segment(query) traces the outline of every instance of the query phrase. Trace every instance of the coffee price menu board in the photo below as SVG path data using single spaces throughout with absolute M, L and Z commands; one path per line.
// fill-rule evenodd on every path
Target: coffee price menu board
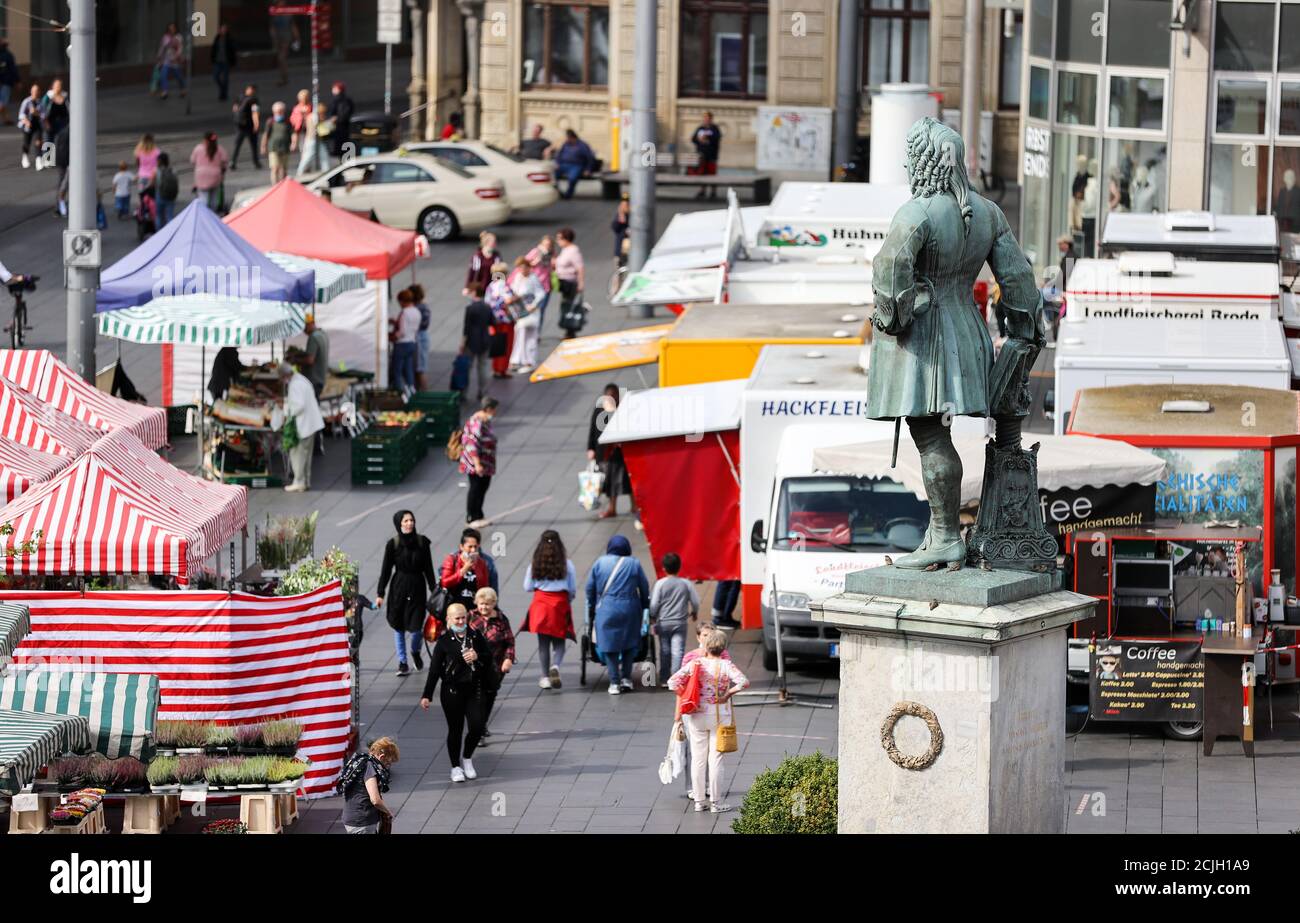
M 1133 640 L 1110 639 L 1098 641 L 1091 659 L 1090 682 L 1090 713 L 1092 719 L 1101 721 L 1190 722 L 1202 720 L 1204 696 L 1204 660 L 1199 640 Z

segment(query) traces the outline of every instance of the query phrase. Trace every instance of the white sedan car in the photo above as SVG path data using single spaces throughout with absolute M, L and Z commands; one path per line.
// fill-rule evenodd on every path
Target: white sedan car
M 402 149 L 434 156 L 456 164 L 476 176 L 497 178 L 503 180 L 513 211 L 527 211 L 541 209 L 553 204 L 559 198 L 555 183 L 555 165 L 548 161 L 525 158 L 480 141 L 452 141 L 409 142 Z
M 454 239 L 463 231 L 476 231 L 502 224 L 508 220 L 512 206 L 502 181 L 474 175 L 454 164 L 427 155 L 400 152 L 358 157 L 307 180 L 306 187 L 317 194 L 328 192 L 330 201 L 343 209 L 363 214 L 373 213 L 381 223 L 394 227 L 413 230 L 436 242 Z M 262 187 L 241 193 L 234 202 L 234 209 L 243 208 L 270 189 Z

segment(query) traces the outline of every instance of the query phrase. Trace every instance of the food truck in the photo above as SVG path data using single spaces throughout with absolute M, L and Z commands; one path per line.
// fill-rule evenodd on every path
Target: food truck
M 1239 384 L 1265 388 L 1290 388 L 1293 368 L 1279 318 L 1279 276 L 1277 263 L 1236 263 L 1184 260 L 1165 253 L 1127 253 L 1116 259 L 1079 261 L 1067 280 L 1067 313 L 1060 324 L 1055 355 L 1055 433 L 1066 433 L 1076 394 L 1082 389 L 1135 384 Z

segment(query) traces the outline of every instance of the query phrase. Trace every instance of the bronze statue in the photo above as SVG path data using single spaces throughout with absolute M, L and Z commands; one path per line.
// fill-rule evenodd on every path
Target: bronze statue
M 895 562 L 897 567 L 918 569 L 959 568 L 969 556 L 959 528 L 961 461 L 951 439 L 950 422 L 955 415 L 993 416 L 997 423 L 997 439 L 989 445 L 980 515 L 971 544 L 973 562 L 1045 569 L 1055 568 L 1055 540 L 1043 527 L 1037 501 L 1036 450 L 1020 448 L 1020 426 L 1029 409 L 1028 374 L 1044 342 L 1037 321 L 1043 303 L 1031 269 L 1000 209 L 971 189 L 965 170 L 964 144 L 956 132 L 930 117 L 916 122 L 907 136 L 907 167 L 913 198 L 895 214 L 882 249 L 873 262 L 874 313 L 868 391 L 868 416 L 877 419 L 905 419 L 919 452 L 931 519 L 921 546 Z M 973 297 L 973 285 L 986 261 L 1000 286 L 1008 336 L 996 360 L 988 327 Z

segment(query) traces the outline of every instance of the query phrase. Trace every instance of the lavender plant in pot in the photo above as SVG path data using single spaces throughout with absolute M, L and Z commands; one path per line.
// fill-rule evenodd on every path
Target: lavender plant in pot
M 201 790 L 206 788 L 205 772 L 209 761 L 206 757 L 199 755 L 178 757 L 176 776 L 182 790 Z
M 263 749 L 262 725 L 258 723 L 240 725 L 235 728 L 236 739 L 240 753 L 250 755 L 260 754 Z
M 129 794 L 135 794 L 142 793 L 146 786 L 146 769 L 143 763 L 134 757 L 128 756 L 114 760 L 114 787 L 116 791 Z
M 89 757 L 73 757 L 61 758 L 50 766 L 50 777 L 59 792 L 72 792 L 84 786 L 87 781 L 86 777 L 90 764 Z

